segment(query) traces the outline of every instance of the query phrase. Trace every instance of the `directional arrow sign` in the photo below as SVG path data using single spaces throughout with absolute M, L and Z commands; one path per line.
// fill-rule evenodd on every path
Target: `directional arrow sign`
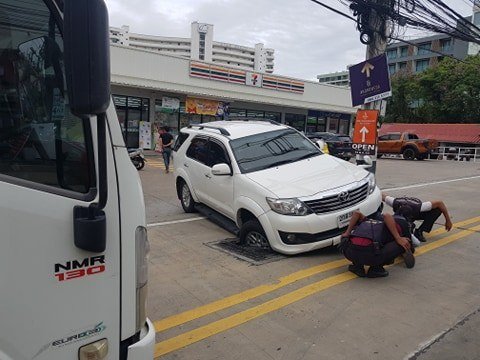
M 369 78 L 370 78 L 370 72 L 376 67 L 371 64 L 367 62 L 366 61 L 361 71 L 361 73 L 366 73 L 366 77 Z
M 358 110 L 355 122 L 353 137 L 353 143 L 352 148 L 356 154 L 367 154 L 372 155 L 375 153 L 375 149 L 377 134 L 377 123 L 379 112 L 376 110 Z
M 352 100 L 352 106 L 357 106 L 385 98 L 391 96 L 391 89 L 387 61 L 385 54 L 384 54 L 349 67 L 349 76 Z
M 362 134 L 362 143 L 365 143 L 366 137 L 366 133 L 367 135 L 370 131 L 364 126 L 360 129 L 360 133 Z

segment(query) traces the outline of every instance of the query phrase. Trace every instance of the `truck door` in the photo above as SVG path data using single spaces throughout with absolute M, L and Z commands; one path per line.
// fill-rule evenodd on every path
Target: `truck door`
M 118 196 L 110 142 L 107 138 L 107 148 L 109 200 L 105 208 L 107 223 L 107 247 L 104 252 L 94 253 L 78 249 L 74 244 L 73 211 L 75 206 L 87 206 L 98 199 L 95 151 L 94 119 L 81 119 L 70 113 L 66 94 L 63 64 L 63 41 L 54 4 L 40 0 L 0 0 L 0 256 L 0 359 L 62 359 L 78 359 L 80 347 L 102 339 L 108 340 L 108 359 L 118 359 L 120 338 L 120 274 Z

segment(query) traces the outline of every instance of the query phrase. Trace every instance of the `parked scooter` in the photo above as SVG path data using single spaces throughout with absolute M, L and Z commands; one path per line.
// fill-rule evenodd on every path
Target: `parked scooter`
M 143 149 L 139 148 L 140 149 L 128 149 L 128 152 L 131 160 L 137 170 L 142 170 L 145 165 L 146 160 L 144 155 L 143 153 Z

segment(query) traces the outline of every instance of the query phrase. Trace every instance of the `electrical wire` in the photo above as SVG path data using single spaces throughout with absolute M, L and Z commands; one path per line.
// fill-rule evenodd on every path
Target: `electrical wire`
M 331 11 L 335 12 L 335 13 L 351 20 L 358 23 L 358 19 L 355 18 L 341 11 L 321 2 L 322 1 L 316 0 L 310 0 L 313 2 L 326 8 Z M 418 48 L 418 44 L 412 42 L 395 35 L 393 33 L 387 36 L 391 40 L 398 41 Z M 425 49 L 430 52 L 437 54 L 441 56 L 450 58 L 463 63 L 467 63 L 463 60 L 458 58 L 450 54 L 444 53 L 443 52 L 431 49 Z M 381 34 L 377 31 L 372 31 L 379 36 L 386 36 Z M 341 3 L 345 5 L 344 1 L 340 0 Z M 424 29 L 430 31 L 432 30 Z M 452 34 L 447 34 L 450 35 Z

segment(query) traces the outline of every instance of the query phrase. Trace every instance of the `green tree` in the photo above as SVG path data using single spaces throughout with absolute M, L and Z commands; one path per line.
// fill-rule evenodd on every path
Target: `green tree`
M 415 75 L 401 74 L 392 77 L 392 96 L 389 100 L 385 120 L 389 122 L 420 122 L 443 123 L 480 123 L 480 55 L 467 58 L 462 62 L 449 58 L 445 58 L 436 66 L 428 68 L 423 72 Z

